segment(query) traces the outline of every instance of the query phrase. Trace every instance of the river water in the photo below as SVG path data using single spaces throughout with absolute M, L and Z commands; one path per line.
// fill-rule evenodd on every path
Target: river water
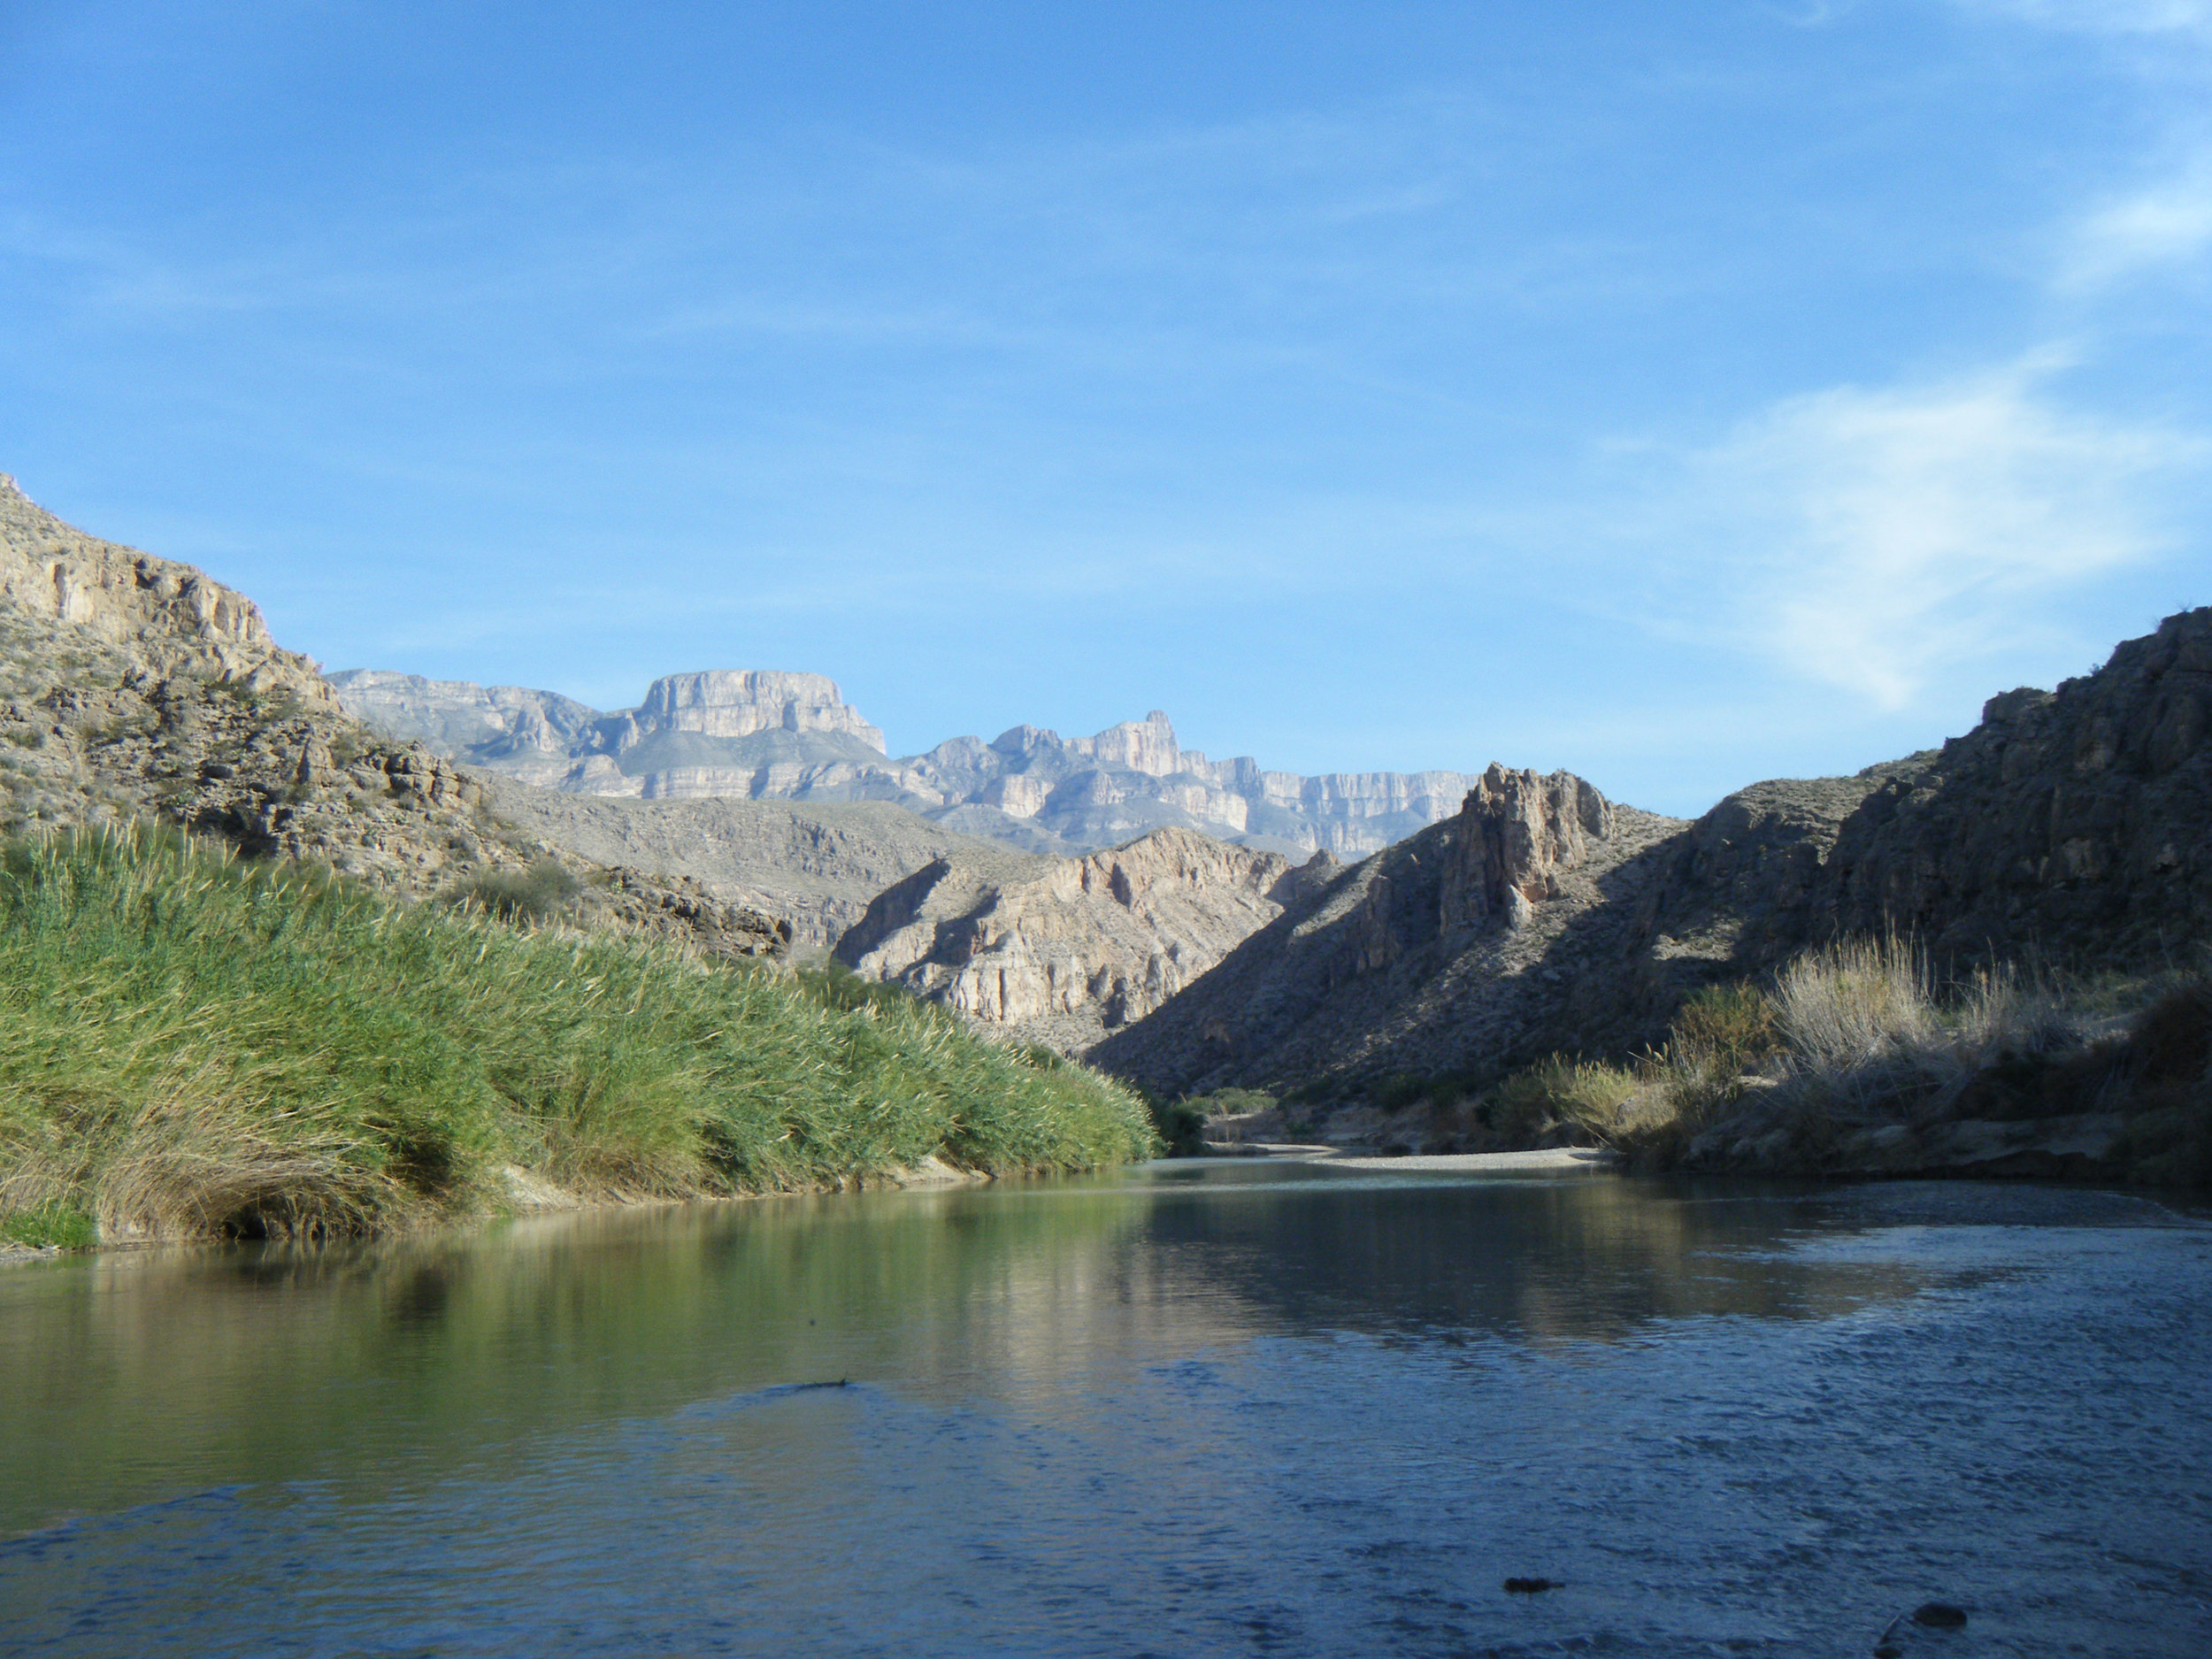
M 1939 1183 L 1824 1188 L 1671 1183 L 1578 1171 L 1488 1176 L 1202 1161 L 1075 1180 L 536 1218 L 447 1237 L 311 1251 L 265 1246 L 96 1256 L 0 1272 L 0 1651 L 12 1655 L 1866 1655 L 1893 1615 L 1933 1599 L 1969 1609 L 1963 1632 L 1901 1628 L 1907 1655 L 2206 1655 L 2212 1642 L 2212 1225 L 2140 1197 Z M 1509 1575 L 1561 1581 L 1541 1594 L 1507 1594 Z

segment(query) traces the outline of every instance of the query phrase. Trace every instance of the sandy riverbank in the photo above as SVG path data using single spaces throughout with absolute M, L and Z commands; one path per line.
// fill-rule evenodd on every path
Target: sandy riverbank
M 1206 1156 L 1326 1163 L 1337 1167 L 1384 1171 L 1472 1172 L 1608 1168 L 1617 1163 L 1617 1156 L 1607 1148 L 1563 1148 L 1489 1153 L 1374 1156 L 1320 1144 L 1288 1143 L 1209 1143 Z

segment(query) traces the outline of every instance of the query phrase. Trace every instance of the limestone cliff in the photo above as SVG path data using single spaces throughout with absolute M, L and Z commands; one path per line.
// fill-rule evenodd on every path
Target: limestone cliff
M 27 498 L 12 476 L 0 472 L 0 603 L 23 625 L 45 623 L 80 645 L 159 675 L 180 675 L 249 693 L 287 694 L 312 703 L 329 703 L 333 695 L 309 658 L 277 648 L 255 603 L 193 568 L 93 538 L 54 518 Z
M 1164 712 L 1074 739 L 1025 724 L 992 740 L 956 737 L 916 757 L 888 757 L 880 732 L 845 703 L 836 684 L 818 675 L 767 672 L 680 674 L 655 681 L 638 708 L 603 715 L 552 693 L 349 670 L 331 677 L 348 709 L 385 731 L 538 786 L 589 796 L 894 803 L 957 833 L 996 839 L 1029 851 L 1067 854 L 1115 845 L 1156 828 L 1178 827 L 1302 857 L 1321 848 L 1340 856 L 1369 853 L 1453 814 L 1474 780 L 1457 772 L 1297 774 L 1263 770 L 1248 757 L 1217 761 L 1180 745 Z
M 85 535 L 31 503 L 10 478 L 0 477 L 0 829 L 18 832 L 150 818 L 229 841 L 250 856 L 311 860 L 403 897 L 449 894 L 480 877 L 518 874 L 550 860 L 576 881 L 568 910 L 576 921 L 684 939 L 715 955 L 779 955 L 790 935 L 771 918 L 720 899 L 693 879 L 589 862 L 518 830 L 493 813 L 480 781 L 422 745 L 385 739 L 344 711 L 310 660 L 275 646 L 253 602 L 191 567 Z
M 585 704 L 554 693 L 371 671 L 333 675 L 330 681 L 347 710 L 383 732 L 423 744 L 438 753 L 544 787 L 558 785 L 574 767 L 571 750 L 600 714 Z
M 1158 1008 L 1280 910 L 1299 874 L 1281 855 L 1231 846 L 1184 829 L 1162 829 L 1118 848 L 1077 858 L 1032 861 L 1032 869 L 1012 876 L 959 857 L 941 857 L 879 895 L 836 948 L 838 958 L 865 977 L 897 983 L 958 1010 L 990 1031 L 1079 1055 L 1104 1034 Z
M 1759 974 L 1842 932 L 1906 931 L 1949 967 L 2031 952 L 2059 968 L 2154 966 L 2191 959 L 2212 937 L 2212 610 L 2170 617 L 2154 634 L 2122 644 L 2101 671 L 2047 692 L 2023 689 L 1992 700 L 1976 730 L 1934 750 L 1843 779 L 1770 781 L 1738 792 L 1689 825 L 1613 804 L 1567 774 L 1486 772 L 1455 818 L 1366 860 L 1270 923 L 1172 1002 L 1091 1051 L 1094 1063 L 1163 1092 L 1309 1085 L 1355 1100 L 1392 1074 L 1498 1071 L 1555 1049 L 1622 1054 L 1658 1037 L 1685 995 L 1704 983 Z

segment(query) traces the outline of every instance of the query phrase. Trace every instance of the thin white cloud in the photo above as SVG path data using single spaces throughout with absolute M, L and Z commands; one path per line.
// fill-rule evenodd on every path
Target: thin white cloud
M 2154 477 L 2201 457 L 2203 445 L 2151 427 L 2126 426 L 2063 408 L 2044 389 L 2049 365 L 2032 363 L 1967 380 L 1900 391 L 1841 388 L 1784 400 L 1690 463 L 1688 512 L 1676 532 L 1710 537 L 1715 557 L 1698 560 L 1694 591 L 1674 593 L 1658 619 L 1679 630 L 1721 636 L 1796 675 L 1845 689 L 1885 710 L 1902 710 L 1943 672 L 2015 644 L 2027 633 L 2050 634 L 2063 595 L 2120 568 L 2156 557 L 2166 544 L 2147 488 Z
M 2007 17 L 2050 27 L 2099 34 L 2212 34 L 2212 0 L 1956 0 L 1964 10 L 1978 13 Z
M 2155 185 L 2116 197 L 2090 213 L 2070 228 L 2059 274 L 2060 287 L 2075 291 L 2097 288 L 2157 268 L 2188 264 L 2212 250 L 2212 152 L 2204 153 Z

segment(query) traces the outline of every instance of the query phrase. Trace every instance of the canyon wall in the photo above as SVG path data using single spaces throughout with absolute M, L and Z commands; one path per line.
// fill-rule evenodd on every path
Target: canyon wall
M 1278 854 L 1229 845 L 1185 829 L 1168 827 L 1115 849 L 1078 857 L 1044 861 L 1013 875 L 956 856 L 940 858 L 879 895 L 837 947 L 837 957 L 863 976 L 899 985 L 955 1010 L 994 1033 L 1079 1056 L 1104 1036 L 1163 1005 L 1280 910 L 1306 880 L 1334 867 L 1329 854 L 1317 854 L 1310 876 Z
M 1168 1005 L 1090 1051 L 1093 1062 L 1164 1094 L 1256 1086 L 1358 1098 L 1394 1075 L 1495 1072 L 1558 1050 L 1622 1056 L 1658 1039 L 1684 997 L 1702 985 L 1760 975 L 1839 933 L 1898 932 L 1921 941 L 1941 972 L 2031 957 L 2059 971 L 2147 970 L 2199 962 L 2212 932 L 2212 610 L 2171 616 L 2153 634 L 2122 644 L 2100 671 L 2047 692 L 2025 687 L 1990 700 L 1976 729 L 1940 748 L 1844 778 L 1763 782 L 1731 795 L 1692 824 L 1613 805 L 1580 780 L 1491 769 L 1453 818 L 1363 861 L 1258 931 Z

